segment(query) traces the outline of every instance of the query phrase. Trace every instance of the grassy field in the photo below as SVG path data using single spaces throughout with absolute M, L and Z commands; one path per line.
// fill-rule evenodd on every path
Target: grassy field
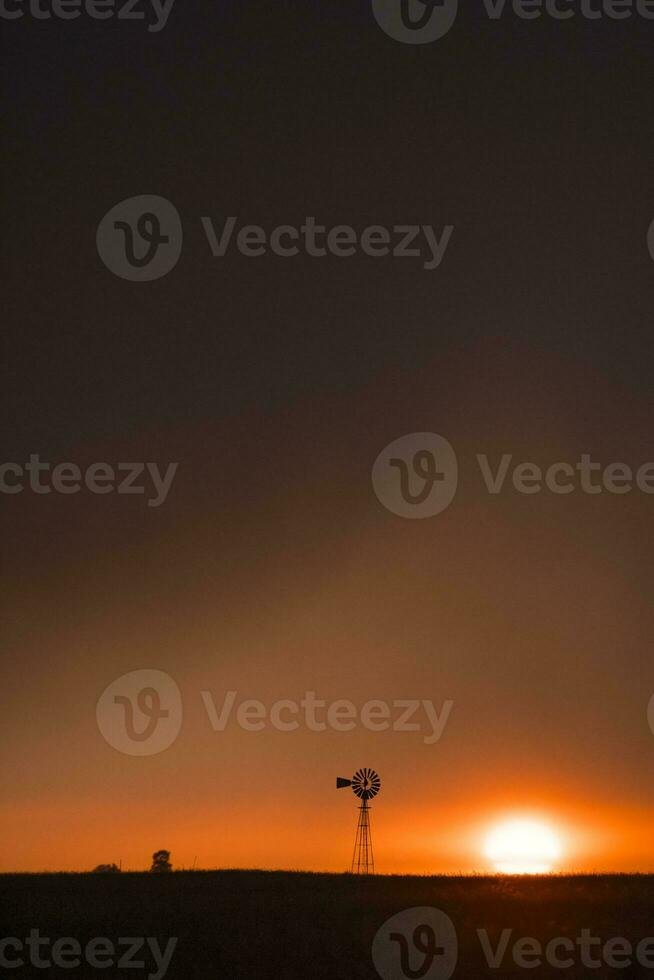
M 458 939 L 454 977 L 463 980 L 515 977 L 634 978 L 654 976 L 654 939 L 651 948 L 651 963 L 620 967 L 606 963 L 595 969 L 583 964 L 580 953 L 559 952 L 559 958 L 574 957 L 572 966 L 517 966 L 512 953 L 513 944 L 523 937 L 533 937 L 545 945 L 552 939 L 565 936 L 574 943 L 586 928 L 603 942 L 593 947 L 593 957 L 602 956 L 603 943 L 620 936 L 636 945 L 654 934 L 654 876 L 623 876 L 519 878 L 493 877 L 394 877 L 355 878 L 345 875 L 240 871 L 160 874 L 49 874 L 0 876 L 3 937 L 26 938 L 34 928 L 52 941 L 71 936 L 84 947 L 92 938 L 156 937 L 162 951 L 172 936 L 178 940 L 165 975 L 172 980 L 268 980 L 370 980 L 378 976 L 370 954 L 374 936 L 388 918 L 412 907 L 436 907 L 451 917 Z M 1 977 L 142 978 L 157 974 L 156 962 L 150 951 L 136 955 L 146 966 L 98 969 L 84 960 L 75 968 L 34 968 L 0 969 Z M 491 947 L 496 948 L 504 930 L 512 930 L 501 967 L 490 968 L 477 931 L 486 929 Z M 436 955 L 425 980 L 445 980 L 444 960 Z M 410 964 L 415 977 L 426 959 L 411 946 Z M 389 980 L 401 980 L 406 974 L 399 965 L 384 975 Z M 407 930 L 407 942 L 412 943 L 412 930 Z

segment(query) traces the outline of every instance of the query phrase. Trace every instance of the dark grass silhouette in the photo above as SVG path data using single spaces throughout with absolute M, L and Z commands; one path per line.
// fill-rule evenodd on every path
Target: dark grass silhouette
M 585 927 L 604 940 L 623 936 L 635 944 L 654 933 L 654 876 L 504 877 L 417 877 L 383 876 L 360 878 L 343 875 L 247 871 L 149 873 L 0 875 L 0 905 L 4 910 L 2 936 L 26 937 L 33 927 L 52 939 L 73 936 L 82 944 L 95 937 L 154 936 L 164 945 L 171 936 L 179 939 L 167 976 L 173 980 L 269 980 L 371 980 L 377 976 L 370 955 L 372 940 L 379 926 L 394 913 L 412 906 L 436 906 L 453 918 L 459 937 L 459 961 L 454 977 L 460 980 L 523 978 L 636 978 L 654 976 L 654 972 L 643 967 L 586 970 L 580 963 L 568 970 L 544 967 L 529 971 L 515 966 L 509 955 L 500 969 L 488 969 L 475 930 L 486 929 L 495 945 L 503 928 L 513 929 L 513 939 L 530 935 L 545 943 L 556 935 L 575 939 Z M 38 971 L 12 970 L 12 975 L 81 978 L 147 977 L 148 970 L 100 970 L 81 965 L 79 969 Z

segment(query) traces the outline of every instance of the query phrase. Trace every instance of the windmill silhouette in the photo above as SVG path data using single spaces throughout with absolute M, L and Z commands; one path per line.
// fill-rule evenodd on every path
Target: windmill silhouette
M 352 779 L 337 777 L 336 784 L 337 789 L 351 787 L 354 793 L 362 802 L 360 807 L 351 870 L 353 874 L 375 874 L 375 869 L 370 824 L 370 808 L 367 802 L 379 792 L 381 785 L 380 776 L 371 768 L 362 768 L 356 772 Z

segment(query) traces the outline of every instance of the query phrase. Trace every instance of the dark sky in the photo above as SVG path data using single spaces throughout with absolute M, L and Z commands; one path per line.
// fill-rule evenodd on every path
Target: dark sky
M 177 0 L 165 30 L 150 34 L 141 22 L 24 19 L 3 23 L 6 160 L 4 211 L 3 461 L 154 460 L 181 464 L 168 501 L 153 511 L 138 497 L 1 496 L 3 552 L 5 763 L 13 793 L 0 810 L 2 833 L 17 844 L 6 868 L 48 865 L 48 834 L 70 821 L 70 803 L 98 833 L 64 855 L 70 867 L 92 863 L 110 824 L 135 865 L 153 833 L 135 834 L 146 820 L 165 827 L 166 846 L 189 853 L 199 837 L 210 864 L 228 863 L 223 847 L 191 821 L 205 807 L 221 839 L 241 820 L 238 766 L 257 773 L 270 831 L 260 834 L 259 864 L 339 868 L 350 842 L 301 841 L 296 855 L 281 830 L 303 798 L 293 774 L 309 769 L 330 822 L 352 816 L 332 790 L 332 776 L 365 763 L 383 770 L 387 790 L 386 867 L 433 870 L 473 866 L 473 849 L 438 850 L 449 818 L 476 823 L 503 811 L 537 807 L 583 834 L 585 823 L 613 839 L 569 858 L 585 865 L 651 869 L 651 843 L 639 829 L 651 823 L 654 795 L 648 783 L 654 743 L 646 718 L 654 677 L 651 661 L 651 496 L 486 495 L 474 470 L 478 452 L 548 464 L 589 453 L 604 463 L 651 461 L 654 270 L 646 235 L 654 216 L 652 81 L 654 21 L 521 21 L 510 12 L 490 22 L 479 4 L 466 3 L 449 35 L 426 46 L 401 45 L 382 32 L 365 2 L 261 3 Z M 263 700 L 321 689 L 329 697 L 433 697 L 456 702 L 446 741 L 434 748 L 357 732 L 352 738 L 232 734 L 227 755 L 201 725 L 198 691 L 232 687 Z M 427 272 L 417 259 L 211 256 L 199 219 L 204 215 L 265 226 L 300 225 L 309 214 L 325 225 L 453 224 L 455 231 L 441 267 Z M 141 667 L 157 667 L 174 675 L 195 713 L 181 742 L 139 769 L 104 744 L 95 725 L 96 698 L 117 675 Z M 405 433 L 444 434 L 460 455 L 460 491 L 452 508 L 430 521 L 402 521 L 381 508 L 371 489 L 370 468 L 382 448 Z M 145 193 L 172 200 L 183 219 L 185 247 L 174 271 L 153 283 L 132 283 L 113 276 L 99 258 L 94 239 L 99 221 L 118 202 Z M 412 812 L 421 834 L 407 844 L 404 793 L 414 764 L 425 791 Z M 145 770 L 179 787 L 174 806 L 157 791 L 134 803 Z M 232 864 L 248 861 L 235 830 Z M 123 822 L 109 807 L 124 794 Z

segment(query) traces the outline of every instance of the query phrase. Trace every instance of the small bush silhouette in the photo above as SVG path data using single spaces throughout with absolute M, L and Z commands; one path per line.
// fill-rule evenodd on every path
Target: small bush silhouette
M 109 864 L 101 864 L 95 867 L 92 873 L 120 873 L 120 868 L 114 863 Z
M 172 871 L 172 866 L 170 862 L 170 852 L 166 850 L 159 850 L 153 854 L 151 872 L 157 873 L 168 872 Z

